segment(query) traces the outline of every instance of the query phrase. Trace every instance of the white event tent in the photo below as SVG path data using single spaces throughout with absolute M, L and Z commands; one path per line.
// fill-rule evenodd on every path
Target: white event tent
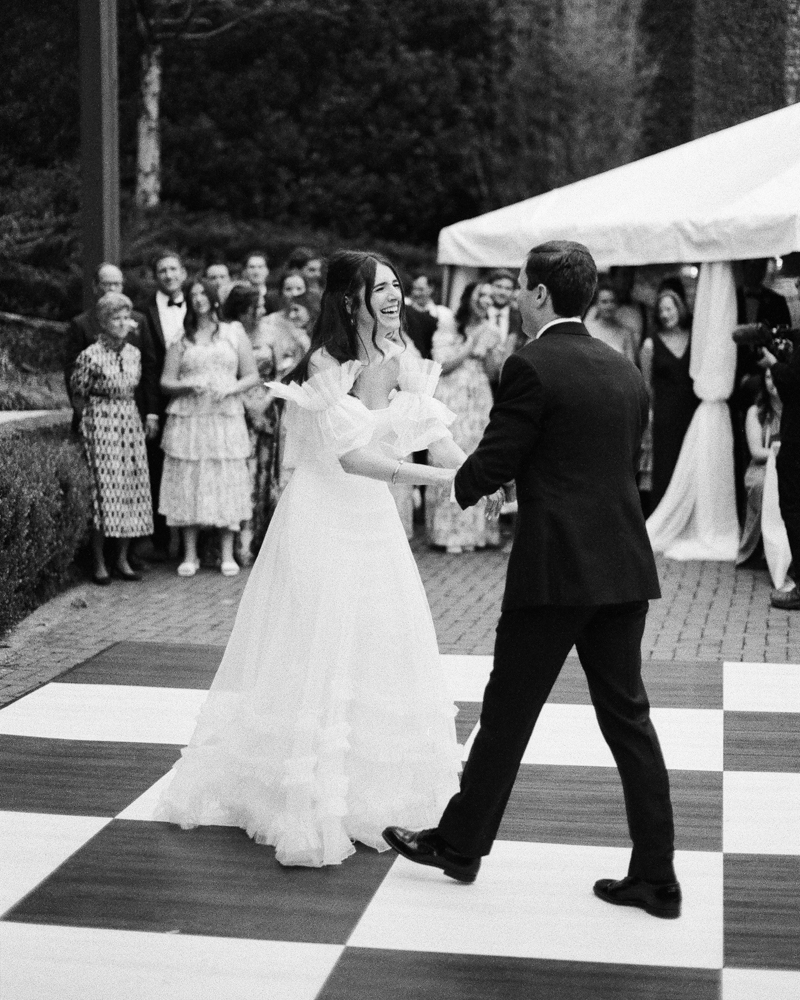
M 735 501 L 732 430 L 726 401 L 734 385 L 736 351 L 730 334 L 736 323 L 736 298 L 731 261 L 784 255 L 800 250 L 800 103 L 544 194 L 441 230 L 437 260 L 446 267 L 450 300 L 485 267 L 519 267 L 533 245 L 557 238 L 586 243 L 601 270 L 617 265 L 672 263 L 701 264 L 695 307 L 690 370 L 700 404 L 690 426 L 669 488 L 647 525 L 654 548 L 675 559 L 735 560 L 739 532 Z

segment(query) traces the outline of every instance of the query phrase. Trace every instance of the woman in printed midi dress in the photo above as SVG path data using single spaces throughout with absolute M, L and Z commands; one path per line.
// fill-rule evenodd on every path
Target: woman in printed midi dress
M 104 559 L 105 537 L 118 539 L 118 546 L 114 575 L 125 580 L 140 580 L 127 561 L 130 539 L 150 535 L 154 529 L 144 430 L 133 396 L 142 372 L 140 351 L 125 340 L 130 330 L 132 303 L 125 295 L 109 292 L 97 302 L 97 315 L 102 331 L 99 340 L 84 350 L 76 360 L 71 380 L 73 404 L 80 415 L 80 430 L 92 481 L 94 582 L 100 585 L 108 584 L 111 578 Z

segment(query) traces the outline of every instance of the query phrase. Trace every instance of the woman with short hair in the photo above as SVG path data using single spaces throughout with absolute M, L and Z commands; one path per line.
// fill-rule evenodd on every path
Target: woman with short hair
M 101 297 L 95 307 L 100 329 L 100 338 L 77 356 L 71 377 L 72 402 L 80 421 L 80 431 L 91 476 L 93 512 L 92 550 L 94 562 L 93 582 L 106 586 L 111 580 L 104 556 L 104 540 L 113 537 L 119 543 L 112 573 L 122 580 L 135 581 L 142 579 L 131 567 L 128 558 L 129 540 L 153 534 L 153 519 L 144 430 L 134 397 L 142 372 L 140 350 L 125 340 L 132 328 L 132 302 L 122 293 L 110 292 Z

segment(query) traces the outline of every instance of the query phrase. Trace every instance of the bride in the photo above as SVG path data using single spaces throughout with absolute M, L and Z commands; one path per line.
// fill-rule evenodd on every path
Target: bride
M 460 755 L 455 736 L 454 711 L 440 672 L 436 637 L 425 594 L 388 483 L 437 486 L 450 483 L 464 456 L 446 429 L 455 416 L 433 397 L 441 366 L 411 356 L 403 351 L 404 292 L 394 267 L 381 255 L 341 250 L 330 258 L 327 283 L 310 349 L 286 383 L 270 383 L 273 393 L 286 399 L 287 440 L 285 461 L 294 471 L 278 505 L 246 587 L 227 648 L 192 737 L 159 804 L 157 818 L 189 828 L 200 825 L 238 825 L 258 842 L 275 846 L 277 860 L 286 865 L 320 866 L 339 863 L 354 852 L 353 840 L 385 851 L 381 832 L 388 824 L 412 828 L 433 826 L 458 785 Z M 427 448 L 438 467 L 413 464 L 402 457 Z

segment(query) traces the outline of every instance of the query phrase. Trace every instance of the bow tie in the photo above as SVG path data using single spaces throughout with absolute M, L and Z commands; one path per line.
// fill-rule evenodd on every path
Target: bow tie
M 184 305 L 184 299 L 176 300 L 172 300 L 171 298 L 168 302 L 168 306 L 180 307 Z

